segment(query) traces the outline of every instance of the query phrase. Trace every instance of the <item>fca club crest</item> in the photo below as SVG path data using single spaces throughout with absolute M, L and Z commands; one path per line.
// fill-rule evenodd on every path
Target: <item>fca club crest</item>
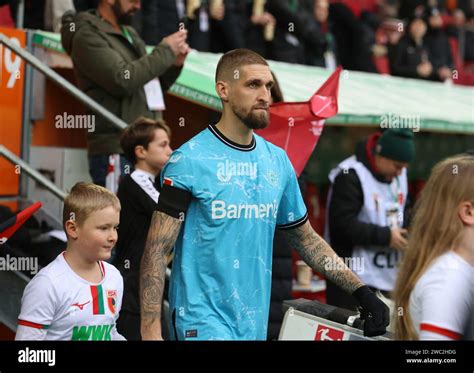
M 117 294 L 116 290 L 107 290 L 107 303 L 110 311 L 114 314 L 116 313 L 117 295 Z

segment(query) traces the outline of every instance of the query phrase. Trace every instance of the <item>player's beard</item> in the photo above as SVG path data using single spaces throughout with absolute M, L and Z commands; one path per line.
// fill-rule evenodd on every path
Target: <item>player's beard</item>
M 269 122 L 269 111 L 260 111 L 256 112 L 254 107 L 251 108 L 249 112 L 246 112 L 244 108 L 236 105 L 231 104 L 231 107 L 234 114 L 250 129 L 254 130 L 263 129 L 267 127 Z M 264 104 L 260 106 L 265 106 Z
M 113 12 L 116 17 L 119 24 L 122 25 L 130 25 L 132 22 L 134 14 L 135 16 L 135 11 L 124 12 L 121 5 L 120 0 L 116 0 L 112 7 Z

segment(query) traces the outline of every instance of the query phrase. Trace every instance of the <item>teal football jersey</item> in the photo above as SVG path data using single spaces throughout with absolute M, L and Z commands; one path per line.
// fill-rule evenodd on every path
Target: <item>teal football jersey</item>
M 273 239 L 275 228 L 290 229 L 303 224 L 307 219 L 307 213 L 293 167 L 284 151 L 254 134 L 251 145 L 243 146 L 228 140 L 214 125 L 210 126 L 175 151 L 161 173 L 161 182 L 185 190 L 193 196 L 185 214 L 182 228 L 176 242 L 170 287 L 170 306 L 173 316 L 172 330 L 178 340 L 266 340 L 271 287 Z

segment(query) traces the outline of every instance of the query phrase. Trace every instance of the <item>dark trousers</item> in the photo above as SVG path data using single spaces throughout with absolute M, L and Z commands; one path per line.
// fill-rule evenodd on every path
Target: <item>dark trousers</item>
M 117 328 L 118 332 L 128 340 L 133 341 L 133 340 L 137 341 L 141 341 L 140 322 L 141 319 L 139 314 L 132 313 L 125 310 L 121 310 L 120 315 L 117 321 Z
M 93 183 L 101 186 L 105 187 L 107 172 L 109 165 L 109 155 L 94 155 L 88 157 L 89 161 L 89 172 L 93 181 Z M 128 166 L 128 173 L 131 173 L 133 170 L 133 165 L 121 154 L 120 159 L 121 173 L 125 176 L 125 167 Z

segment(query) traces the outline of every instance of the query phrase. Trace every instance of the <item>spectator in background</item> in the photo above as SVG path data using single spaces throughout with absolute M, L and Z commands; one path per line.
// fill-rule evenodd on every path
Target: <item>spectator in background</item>
M 427 79 L 433 78 L 433 66 L 428 57 L 429 53 L 428 48 L 424 40 L 427 29 L 426 23 L 423 17 L 418 14 L 412 18 L 407 27 L 408 32 L 400 41 L 395 51 L 392 56 L 391 65 L 391 71 L 393 75 L 404 77 Z
M 275 33 L 271 48 L 272 53 L 271 57 L 275 60 L 283 62 L 305 64 L 304 44 L 305 38 L 311 38 L 311 33 L 314 29 L 312 25 L 313 24 L 312 15 L 306 8 L 302 6 L 298 0 L 269 0 L 267 3 L 267 9 L 276 19 Z
M 185 7 L 183 1 L 169 0 L 149 0 L 142 3 L 142 37 L 147 45 L 156 45 L 165 37 L 177 31 L 179 27 L 179 23 L 183 20 Z
M 199 51 L 207 52 L 211 51 L 211 22 L 218 22 L 223 20 L 225 15 L 225 7 L 223 3 L 215 7 L 211 7 L 209 0 L 187 0 L 185 6 L 186 15 L 184 19 L 186 27 L 189 31 L 188 40 L 190 47 Z
M 464 60 L 467 62 L 474 63 L 474 10 L 467 18 L 466 26 L 466 30 L 465 47 Z
M 273 59 L 291 63 L 298 63 L 302 64 L 310 62 L 315 65 L 320 66 L 326 66 L 325 54 L 333 46 L 333 38 L 327 34 L 327 1 L 323 0 L 318 1 L 310 0 L 304 0 L 300 1 L 292 0 L 269 0 L 267 9 L 276 18 L 276 23 L 275 36 L 271 46 Z
M 71 55 L 78 86 L 92 98 L 128 124 L 141 116 L 157 119 L 161 117 L 164 103 L 160 98 L 174 82 L 179 75 L 189 49 L 185 31 L 177 32 L 165 38 L 150 54 L 146 53 L 145 44 L 133 28 L 129 26 L 134 14 L 140 7 L 140 2 L 129 0 L 118 0 L 112 5 L 107 0 L 101 0 L 97 8 L 89 11 L 63 17 L 62 42 L 64 49 Z M 120 146 L 120 131 L 102 117 L 96 116 L 95 131 L 88 133 L 87 140 L 90 172 L 94 183 L 104 186 L 110 169 L 114 167 L 117 172 L 112 175 L 110 189 L 115 191 L 117 186 L 120 173 L 124 173 L 127 163 Z
M 61 28 L 61 18 L 67 10 L 75 10 L 73 0 L 46 0 L 45 7 L 45 30 L 55 32 L 59 32 Z
M 470 62 L 474 62 L 474 19 L 472 15 L 466 16 L 462 9 L 457 8 L 453 11 L 451 24 L 447 25 L 446 32 L 448 37 L 457 39 L 458 45 L 458 52 L 461 59 L 461 63 L 465 64 Z
M 246 5 L 244 25 L 246 25 L 245 30 L 245 44 L 246 48 L 250 49 L 260 54 L 265 58 L 272 58 L 272 44 L 275 34 L 276 19 L 268 10 L 268 5 L 258 0 L 248 1 Z
M 222 4 L 220 1 L 210 1 L 210 20 L 211 42 L 210 51 L 214 53 L 224 53 L 230 50 L 237 49 L 245 47 L 245 32 L 246 24 L 250 21 L 246 14 L 247 8 L 247 2 L 240 0 L 222 0 Z
M 394 289 L 397 272 L 397 266 L 407 243 L 405 226 L 406 220 L 405 214 L 408 194 L 407 167 L 414 157 L 414 146 L 413 133 L 407 129 L 387 129 L 384 133 L 377 132 L 357 145 L 355 154 L 340 163 L 329 175 L 331 186 L 328 196 L 327 220 L 325 237 L 340 257 L 356 259 L 352 270 L 373 290 L 380 290 L 384 296 L 390 298 L 390 292 Z M 339 290 L 331 281 L 327 280 L 327 304 L 349 309 L 355 309 L 356 303 L 353 297 Z
M 372 60 L 372 51 L 373 41 L 371 41 L 370 35 L 367 35 L 367 30 L 346 5 L 339 3 L 331 3 L 329 9 L 329 20 L 333 26 L 332 29 L 336 42 L 338 55 L 337 56 L 338 62 L 343 65 L 345 69 L 369 72 L 377 72 L 376 68 Z
M 313 0 L 312 12 L 314 19 L 314 38 L 317 42 L 312 45 L 305 44 L 306 48 L 305 52 L 306 56 L 306 63 L 309 65 L 324 67 L 335 69 L 337 65 L 335 40 L 333 35 L 330 30 L 330 25 L 328 21 L 329 11 L 329 4 L 328 0 Z
M 428 50 L 429 59 L 433 67 L 433 79 L 435 80 L 444 81 L 451 78 L 454 67 L 454 64 L 450 46 L 447 35 L 443 29 L 443 21 L 439 9 L 433 8 L 427 10 L 428 32 L 425 39 Z
M 144 249 L 148 231 L 153 213 L 156 209 L 160 192 L 159 173 L 171 155 L 170 140 L 171 131 L 163 121 L 144 118 L 139 118 L 124 131 L 121 137 L 121 146 L 129 162 L 134 165 L 134 171 L 122 179 L 117 194 L 122 206 L 120 214 L 121 223 L 116 246 L 116 254 L 113 263 L 122 274 L 124 281 L 124 290 L 122 308 L 117 324 L 117 330 L 128 340 L 141 340 L 140 327 L 139 278 L 140 264 Z

